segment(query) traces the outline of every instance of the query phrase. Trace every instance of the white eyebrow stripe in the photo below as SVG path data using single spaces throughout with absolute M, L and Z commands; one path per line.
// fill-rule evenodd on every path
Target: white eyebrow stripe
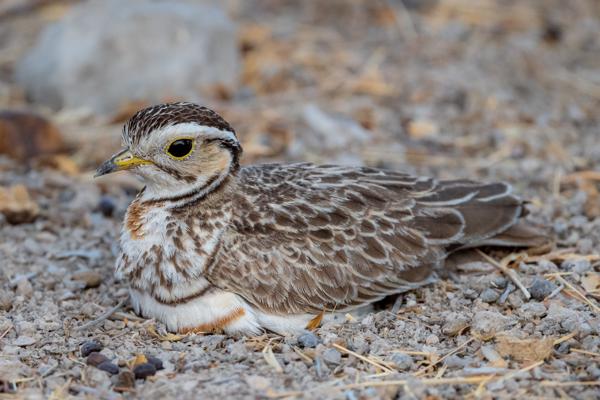
M 192 122 L 190 123 L 180 123 L 168 126 L 161 129 L 157 132 L 150 135 L 156 135 L 164 139 L 171 138 L 176 135 L 195 135 L 200 133 L 204 136 L 210 138 L 216 138 L 237 141 L 237 138 L 233 132 L 219 129 L 215 127 L 203 125 Z

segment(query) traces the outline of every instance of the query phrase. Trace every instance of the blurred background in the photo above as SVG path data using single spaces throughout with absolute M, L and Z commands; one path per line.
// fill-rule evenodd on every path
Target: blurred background
M 600 68 L 600 3 L 594 0 L 553 1 L 549 0 L 338 0 L 320 1 L 250 0 L 130 0 L 3 0 L 0 4 L 0 147 L 3 172 L 47 169 L 91 182 L 91 170 L 119 148 L 122 123 L 138 109 L 156 103 L 177 100 L 193 100 L 219 111 L 235 128 L 245 148 L 243 163 L 304 160 L 319 163 L 363 164 L 440 176 L 509 180 L 541 203 L 560 194 L 568 196 L 582 190 L 588 218 L 598 214 L 595 168 L 600 160 L 599 132 Z
M 401 397 L 427 398 L 486 397 L 487 374 L 479 386 L 443 387 L 426 385 L 415 377 L 471 377 L 465 372 L 502 374 L 487 386 L 500 398 L 597 398 L 599 336 L 597 306 L 600 283 L 600 2 L 596 0 L 107 0 L 0 0 L 0 367 L 0 392 L 17 392 L 24 398 L 67 398 L 70 394 L 113 399 L 110 389 L 130 391 L 135 383 L 111 380 L 105 372 L 83 365 L 78 346 L 94 337 L 108 346 L 103 351 L 119 364 L 149 351 L 165 362 L 167 373 L 136 386 L 140 398 L 179 398 L 184 391 L 204 398 L 282 397 L 281 390 L 311 390 L 327 381 L 364 382 L 382 369 L 338 353 L 328 368 L 319 343 L 313 360 L 285 342 L 237 339 L 211 334 L 172 344 L 163 327 L 137 317 L 126 307 L 112 314 L 128 297 L 127 285 L 113 276 L 124 212 L 142 184 L 125 172 L 93 180 L 94 168 L 119 149 L 122 124 L 138 109 L 155 103 L 178 100 L 196 101 L 217 111 L 234 126 L 245 150 L 242 163 L 303 161 L 373 166 L 438 177 L 509 181 L 531 204 L 528 218 L 549 227 L 559 250 L 545 257 L 513 264 L 538 303 L 530 302 L 490 265 L 475 278 L 468 272 L 406 296 L 402 315 L 385 312 L 323 331 L 323 337 L 377 360 L 386 360 L 411 377 Z M 500 355 L 485 359 L 478 324 L 529 338 L 510 348 L 525 360 L 541 345 L 552 353 L 547 363 L 531 371 L 532 380 L 523 380 L 523 363 L 506 363 Z M 355 396 L 352 390 L 335 398 L 399 398 L 397 387 L 389 394 Z M 568 279 L 587 293 L 567 298 Z M 419 349 L 414 359 L 397 349 Z M 286 369 L 283 375 L 272 351 L 271 345 Z

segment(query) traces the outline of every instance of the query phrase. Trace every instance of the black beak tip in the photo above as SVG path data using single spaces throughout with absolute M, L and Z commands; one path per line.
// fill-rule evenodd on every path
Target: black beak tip
M 114 169 L 114 162 L 113 164 L 111 160 L 105 162 L 97 168 L 94 178 L 96 178 L 107 174 L 113 171 Z

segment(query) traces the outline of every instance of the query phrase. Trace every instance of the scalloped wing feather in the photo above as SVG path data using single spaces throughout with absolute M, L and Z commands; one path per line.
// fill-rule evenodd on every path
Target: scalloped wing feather
M 358 168 L 304 164 L 284 165 L 273 164 L 244 168 L 240 171 L 234 197 L 234 212 L 228 232 L 222 238 L 222 250 L 216 262 L 206 271 L 208 279 L 218 286 L 237 293 L 261 310 L 272 313 L 301 313 L 335 309 L 340 311 L 380 299 L 390 294 L 406 291 L 427 282 L 432 272 L 441 265 L 447 253 L 446 248 L 485 241 L 512 226 L 521 214 L 521 201 L 510 193 L 510 187 L 504 183 L 482 184 L 464 180 L 438 182 L 432 179 L 370 168 Z

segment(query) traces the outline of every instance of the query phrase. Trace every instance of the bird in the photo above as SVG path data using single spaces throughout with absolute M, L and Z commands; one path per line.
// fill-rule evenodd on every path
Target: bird
M 120 237 L 120 252 L 116 261 L 116 274 L 129 285 L 131 305 L 137 314 L 163 322 L 169 331 L 181 333 L 220 332 L 228 334 L 257 335 L 268 332 L 286 335 L 300 334 L 313 325 L 351 310 L 359 310 L 392 295 L 409 291 L 435 281 L 450 256 L 482 246 L 534 247 L 545 243 L 545 232 L 524 220 L 526 202 L 514 194 L 510 185 L 502 182 L 483 183 L 470 180 L 443 180 L 363 166 L 316 165 L 308 163 L 240 165 L 242 147 L 232 126 L 213 110 L 189 101 L 150 106 L 135 113 L 123 126 L 123 149 L 98 167 L 96 177 L 128 169 L 146 184 L 127 208 Z

